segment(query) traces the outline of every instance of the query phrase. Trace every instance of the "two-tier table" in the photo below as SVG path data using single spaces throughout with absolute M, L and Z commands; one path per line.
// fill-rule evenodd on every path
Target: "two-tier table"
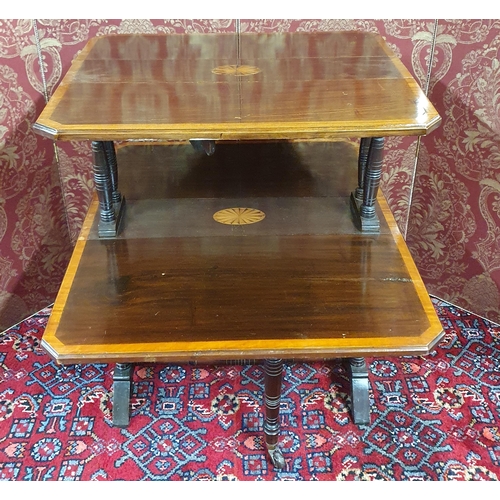
M 39 134 L 58 141 L 92 140 L 94 182 L 97 189 L 41 342 L 58 363 L 113 362 L 115 366 L 113 421 L 118 426 L 128 425 L 132 365 L 141 362 L 264 360 L 265 381 L 265 437 L 273 463 L 280 468 L 285 462 L 278 446 L 279 412 L 283 359 L 345 358 L 351 380 L 351 407 L 355 423 L 369 423 L 369 382 L 365 356 L 426 355 L 440 339 L 443 331 L 418 271 L 379 188 L 385 136 L 427 134 L 440 124 L 439 115 L 408 71 L 378 35 L 358 32 L 323 33 L 145 35 L 112 35 L 92 39 L 77 57 L 34 126 Z

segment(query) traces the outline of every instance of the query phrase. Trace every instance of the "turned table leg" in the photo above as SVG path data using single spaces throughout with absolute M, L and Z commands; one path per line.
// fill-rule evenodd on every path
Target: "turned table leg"
M 112 411 L 113 419 L 113 425 L 117 427 L 127 427 L 130 420 L 129 407 L 132 383 L 132 365 L 129 363 L 116 363 L 113 378 L 113 407 Z
M 265 392 L 264 396 L 265 408 L 265 415 L 264 430 L 266 446 L 273 464 L 278 469 L 282 469 L 285 465 L 285 460 L 278 446 L 280 428 L 279 417 L 279 409 L 280 405 L 283 365 L 282 359 L 266 359 L 264 364 L 265 374 Z
M 118 171 L 116 153 L 113 141 L 103 141 L 103 145 L 105 153 L 106 159 L 110 174 L 111 187 L 112 195 L 112 200 L 114 204 L 120 203 L 122 200 L 121 194 L 118 189 Z
M 94 181 L 99 202 L 100 214 L 100 219 L 98 225 L 98 233 L 100 237 L 116 237 L 123 213 L 125 201 L 118 190 L 118 174 L 116 156 L 114 145 L 112 141 L 93 141 L 92 145 L 93 163 Z
M 380 229 L 380 222 L 375 210 L 375 204 L 381 177 L 383 158 L 384 138 L 361 138 L 358 162 L 358 186 L 351 196 L 350 203 L 356 227 L 361 231 L 367 233 L 378 233 Z
M 357 357 L 359 358 L 351 358 L 347 360 L 347 366 L 350 376 L 352 411 L 353 422 L 358 425 L 368 425 L 370 421 L 369 383 L 367 366 L 364 358 Z
M 360 141 L 359 153 L 358 158 L 358 186 L 355 191 L 354 194 L 355 199 L 361 204 L 363 200 L 364 180 L 365 173 L 368 160 L 369 152 L 372 139 L 370 138 L 362 138 Z

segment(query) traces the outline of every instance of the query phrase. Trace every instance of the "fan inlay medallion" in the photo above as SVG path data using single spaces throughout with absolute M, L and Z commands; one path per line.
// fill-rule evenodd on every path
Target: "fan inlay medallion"
M 259 73 L 261 71 L 259 67 L 247 65 L 222 65 L 224 66 L 219 66 L 213 69 L 212 73 L 216 74 L 238 76 L 247 76 Z
M 220 210 L 213 215 L 214 220 L 222 224 L 233 225 L 246 225 L 259 222 L 265 218 L 265 213 L 257 209 L 237 207 L 238 208 L 231 208 Z

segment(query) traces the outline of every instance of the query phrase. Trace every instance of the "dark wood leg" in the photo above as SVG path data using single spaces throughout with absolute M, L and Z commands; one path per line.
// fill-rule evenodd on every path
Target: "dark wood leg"
M 377 218 L 375 210 L 375 204 L 381 177 L 383 158 L 384 138 L 373 138 L 370 145 L 368 160 L 365 172 L 363 195 L 363 202 L 360 210 L 362 219 L 369 220 L 373 220 Z M 380 226 L 377 219 L 377 229 L 378 232 Z
M 123 428 L 128 426 L 130 419 L 129 407 L 132 382 L 132 365 L 128 363 L 117 363 L 115 367 L 113 378 L 113 424 L 114 426 Z
M 112 194 L 112 199 L 113 203 L 120 203 L 122 198 L 121 194 L 118 190 L 118 171 L 117 164 L 116 153 L 113 141 L 104 141 L 103 144 L 105 152 L 107 162 L 110 174 Z
M 118 188 L 118 168 L 115 148 L 113 141 L 103 141 L 108 166 L 111 178 L 112 200 L 116 218 L 117 219 L 116 223 L 117 233 L 120 226 L 123 215 L 124 217 L 125 203 L 125 197 L 123 197 Z
M 348 361 L 348 369 L 350 377 L 352 409 L 352 415 L 354 423 L 358 425 L 370 425 L 369 385 L 367 365 L 364 358 L 350 358 Z
M 381 177 L 383 157 L 384 138 L 374 138 L 370 139 L 362 139 L 360 146 L 360 155 L 358 163 L 358 176 L 363 178 L 357 182 L 361 185 L 351 195 L 351 208 L 356 226 L 360 231 L 368 233 L 378 233 L 380 229 L 380 223 L 375 210 L 375 204 Z M 365 165 L 365 160 L 368 141 L 369 141 L 368 157 Z
M 100 218 L 98 226 L 98 233 L 100 237 L 116 237 L 121 220 L 124 207 L 124 202 L 117 188 L 117 171 L 116 158 L 113 143 L 108 141 L 93 141 L 92 146 L 94 177 L 94 181 L 99 201 L 100 211 Z M 120 202 L 116 202 L 119 197 Z
M 359 154 L 358 159 L 358 186 L 355 191 L 354 194 L 355 199 L 361 204 L 363 200 L 364 178 L 366 170 L 366 166 L 368 161 L 369 151 L 372 139 L 370 138 L 362 138 L 360 142 Z
M 112 193 L 111 178 L 102 141 L 93 141 L 92 145 L 94 176 L 94 181 L 99 201 L 100 209 L 100 223 L 112 225 L 115 223 L 115 215 L 112 202 Z
M 280 432 L 279 413 L 281 394 L 283 363 L 282 359 L 266 359 L 264 364 L 265 372 L 265 392 L 264 397 L 266 418 L 265 416 L 264 429 L 266 446 L 273 464 L 278 470 L 284 468 L 285 464 L 284 458 L 278 446 L 279 432 Z

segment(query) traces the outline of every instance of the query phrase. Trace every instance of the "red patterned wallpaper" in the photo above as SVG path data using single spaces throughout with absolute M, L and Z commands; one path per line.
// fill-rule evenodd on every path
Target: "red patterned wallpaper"
M 33 133 L 32 126 L 45 103 L 37 50 L 32 21 L 14 20 L 0 20 L 0 329 L 8 327 L 52 301 L 59 287 L 71 250 L 57 164 L 54 158 L 54 146 Z
M 382 186 L 430 293 L 500 323 L 500 156 L 499 152 L 500 106 L 500 20 L 344 20 L 303 20 L 240 20 L 239 25 L 242 32 L 365 30 L 381 34 L 430 96 L 443 118 L 442 127 L 420 141 L 412 138 L 392 138 L 387 141 Z M 0 20 L 0 300 L 0 329 L 4 329 L 54 300 L 93 190 L 89 143 L 55 143 L 33 134 L 31 126 L 78 52 L 91 37 L 109 33 L 235 32 L 238 24 L 235 20 L 51 20 Z
M 429 291 L 439 297 L 496 322 L 500 322 L 500 64 L 500 20 L 452 20 L 438 23 L 429 96 L 443 118 L 441 129 L 422 140 L 410 218 L 408 242 L 416 262 Z

